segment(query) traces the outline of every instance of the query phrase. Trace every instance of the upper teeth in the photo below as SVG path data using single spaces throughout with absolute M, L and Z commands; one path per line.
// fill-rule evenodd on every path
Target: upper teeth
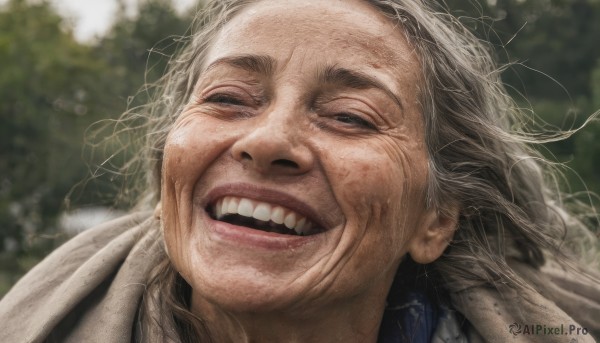
M 295 230 L 299 234 L 306 234 L 312 226 L 312 223 L 305 217 L 289 209 L 277 205 L 273 205 L 268 203 L 255 201 L 250 199 L 231 196 L 227 196 L 218 200 L 215 205 L 215 213 L 217 220 L 228 214 L 236 214 L 247 217 L 251 217 L 263 221 L 271 221 L 277 224 L 284 224 L 287 228 Z

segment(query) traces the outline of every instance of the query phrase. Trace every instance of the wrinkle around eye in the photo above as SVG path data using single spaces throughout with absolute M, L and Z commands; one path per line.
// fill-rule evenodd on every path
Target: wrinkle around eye
M 231 121 L 242 120 L 254 116 L 254 111 L 247 109 L 242 106 L 232 105 L 221 105 L 204 102 L 200 99 L 190 99 L 192 100 L 180 114 L 179 121 L 187 117 L 205 116 L 215 118 L 219 120 Z
M 245 106 L 244 100 L 239 98 L 238 96 L 225 93 L 216 93 L 207 96 L 202 99 L 202 102 L 205 103 L 218 104 L 224 106 Z
M 248 91 L 235 86 L 231 87 L 221 85 L 198 92 L 191 97 L 188 106 L 196 114 L 206 115 L 220 119 L 227 120 L 236 120 L 249 118 L 254 116 L 258 110 L 262 106 L 263 100 L 259 96 L 250 94 Z
M 202 93 L 199 97 L 199 103 L 210 103 L 228 105 L 244 106 L 255 107 L 260 106 L 263 101 L 262 96 L 253 94 L 245 90 L 240 89 L 236 89 L 232 87 L 220 87 Z
M 368 134 L 377 133 L 381 131 L 380 127 L 382 123 L 377 118 L 378 116 L 359 108 L 361 106 L 354 106 L 350 104 L 345 104 L 334 99 L 333 101 L 321 102 L 317 101 L 311 110 L 315 114 L 319 121 L 318 125 L 321 129 L 325 129 L 329 131 L 338 131 L 341 133 L 359 133 Z
M 349 125 L 355 125 L 366 129 L 373 130 L 378 130 L 376 125 L 372 123 L 368 120 L 358 115 L 348 112 L 342 112 L 334 115 L 333 114 L 333 118 L 339 122 Z
M 220 96 L 234 99 L 242 104 L 250 106 L 258 106 L 264 102 L 265 98 L 264 90 L 258 82 L 252 82 L 237 80 L 231 81 L 219 81 L 208 85 L 202 88 L 202 90 L 199 89 L 195 92 L 200 101 L 204 100 L 205 101 L 210 100 L 211 97 Z

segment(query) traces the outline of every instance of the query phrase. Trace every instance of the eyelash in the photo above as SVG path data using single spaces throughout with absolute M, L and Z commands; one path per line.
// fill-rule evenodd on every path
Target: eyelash
M 245 102 L 241 100 L 236 96 L 224 93 L 216 93 L 203 98 L 203 102 L 214 103 L 216 103 L 227 106 L 243 106 Z
M 375 125 L 359 116 L 351 113 L 346 112 L 337 113 L 334 117 L 336 120 L 345 124 L 356 125 L 372 130 L 376 130 L 376 129 Z

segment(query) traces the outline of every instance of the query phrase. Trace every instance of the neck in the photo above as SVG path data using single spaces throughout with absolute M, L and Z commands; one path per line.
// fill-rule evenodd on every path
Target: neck
M 385 301 L 374 302 L 373 299 L 324 307 L 320 310 L 300 311 L 272 311 L 264 313 L 255 311 L 243 313 L 228 311 L 206 300 L 195 293 L 192 297 L 192 310 L 203 319 L 213 340 L 219 342 L 245 342 L 249 343 L 276 342 L 376 342 L 385 304 Z

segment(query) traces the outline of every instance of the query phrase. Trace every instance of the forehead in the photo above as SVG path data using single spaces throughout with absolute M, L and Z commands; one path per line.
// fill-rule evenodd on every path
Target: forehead
M 299 62 L 303 64 L 322 63 L 377 69 L 385 67 L 401 74 L 414 74 L 418 68 L 416 54 L 407 41 L 402 30 L 394 23 L 364 1 L 354 0 L 317 1 L 313 0 L 263 0 L 251 5 L 240 12 L 221 30 L 207 56 L 206 63 L 228 55 L 245 54 L 271 55 L 277 61 L 284 64 Z

